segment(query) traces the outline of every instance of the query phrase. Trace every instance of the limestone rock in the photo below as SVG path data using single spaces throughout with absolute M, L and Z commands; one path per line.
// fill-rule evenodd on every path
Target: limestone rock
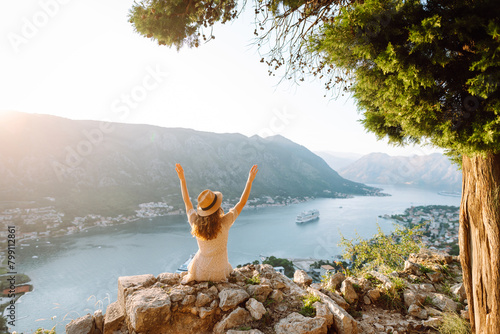
M 325 289 L 329 290 L 333 290 L 338 289 L 341 285 L 341 283 L 345 280 L 345 276 L 343 273 L 339 272 L 338 272 L 334 274 L 330 276 L 329 276 L 325 283 Z
M 408 310 L 408 314 L 412 316 L 416 317 L 420 319 L 424 319 L 424 320 L 428 318 L 428 315 L 426 310 L 415 304 L 411 304 Z
M 246 303 L 246 308 L 250 313 L 253 318 L 259 321 L 266 312 L 266 309 L 262 303 L 253 298 L 250 298 Z
M 171 302 L 168 294 L 163 289 L 155 288 L 140 290 L 127 297 L 126 304 L 126 313 L 129 320 L 129 325 L 137 332 L 145 332 L 152 328 L 157 328 L 159 329 L 165 326 L 170 316 L 170 312 Z
M 95 327 L 100 333 L 103 333 L 104 329 L 104 316 L 103 318 L 102 310 L 96 310 L 93 316 Z
M 199 317 L 202 319 L 204 319 L 209 316 L 215 313 L 217 308 L 218 304 L 217 300 L 213 300 L 210 305 L 209 307 L 200 307 L 198 313 L 199 311 Z
M 346 310 L 350 307 L 343 297 L 336 293 L 337 292 L 326 291 L 326 295 L 332 299 L 336 304 Z
M 186 296 L 185 296 L 181 303 L 181 305 L 185 306 L 190 305 L 196 302 L 197 298 L 193 295 L 188 295 Z
M 283 300 L 284 296 L 283 297 L 283 292 L 280 290 L 273 290 L 273 291 L 270 296 L 270 298 L 279 303 Z
M 168 285 L 175 285 L 180 283 L 180 281 L 181 277 L 179 273 L 162 273 L 157 277 L 157 281 Z
M 434 272 L 432 273 L 428 273 L 426 274 L 429 279 L 434 283 L 437 283 L 442 281 L 444 277 L 442 273 L 438 272 Z
M 296 270 L 294 274 L 294 276 L 293 280 L 295 283 L 300 285 L 304 287 L 307 286 L 309 286 L 312 282 L 312 278 L 303 270 Z
M 236 306 L 250 298 L 250 295 L 243 289 L 223 289 L 219 294 L 220 303 L 219 306 L 223 311 L 227 311 L 236 307 Z
M 462 302 L 467 298 L 465 290 L 463 283 L 459 283 L 452 286 L 451 289 L 452 294 L 455 296 Z
M 359 298 L 355 290 L 351 281 L 349 280 L 344 280 L 342 283 L 341 287 L 341 291 L 343 295 L 345 300 L 350 304 L 351 304 L 355 303 L 358 299 Z
M 274 327 L 276 334 L 326 334 L 327 332 L 326 320 L 323 318 L 313 318 L 305 317 L 298 313 L 296 312 L 290 314 L 285 318 L 280 320 Z
M 72 320 L 71 322 L 66 325 L 66 333 L 69 334 L 89 334 L 92 332 L 93 328 L 93 320 L 92 315 L 88 314 L 84 316 L 77 319 Z
M 260 330 L 256 329 L 252 329 L 247 331 L 245 330 L 229 330 L 225 333 L 228 334 L 263 334 Z
M 437 293 L 433 293 L 431 298 L 433 303 L 439 310 L 447 312 L 448 311 L 452 312 L 456 312 L 458 307 L 458 304 L 454 301 L 448 297 L 442 294 Z
M 420 271 L 420 266 L 413 262 L 406 260 L 404 264 L 404 272 L 417 275 Z
M 382 282 L 384 287 L 389 290 L 393 288 L 393 284 L 391 280 L 386 276 L 383 274 L 376 271 L 370 271 L 369 274 L 370 274 L 377 279 Z
M 125 320 L 125 315 L 124 311 L 119 304 L 118 301 L 115 301 L 107 306 L 107 307 L 104 319 L 104 334 L 112 334 L 121 327 Z
M 372 289 L 367 292 L 367 295 L 372 302 L 375 302 L 380 298 L 381 294 L 379 289 Z
M 443 313 L 440 311 L 432 307 L 428 306 L 424 306 L 425 309 L 430 317 L 442 316 Z
M 171 302 L 177 302 L 182 301 L 185 297 L 186 295 L 182 289 L 175 288 L 173 289 L 172 289 L 168 292 Z
M 251 317 L 250 313 L 246 310 L 240 307 L 238 307 L 220 321 L 214 327 L 213 334 L 223 334 L 226 329 L 230 329 L 244 324 L 251 321 Z
M 273 292 L 273 289 L 268 285 L 251 285 L 247 287 L 247 291 L 249 295 L 254 297 L 254 298 L 260 302 L 265 302 L 265 301 L 269 295 Z
M 427 319 L 429 320 L 424 320 L 423 323 L 424 326 L 436 328 L 440 326 L 442 322 L 442 318 L 438 317 L 434 317 L 432 318 Z
M 196 307 L 202 307 L 210 303 L 211 303 L 212 299 L 210 296 L 202 292 L 199 292 L 196 298 L 196 304 L 195 302 Z
M 421 293 L 420 292 L 410 288 L 411 289 L 407 289 L 403 292 L 403 296 L 405 307 L 409 308 L 412 304 L 423 305 L 423 304 L 425 300 L 425 295 Z
M 334 321 L 334 326 L 338 334 L 358 334 L 358 329 L 356 320 L 348 313 L 341 307 L 336 303 L 329 297 L 319 291 L 309 288 L 308 287 L 308 292 L 316 296 L 320 297 L 321 302 L 325 304 L 333 315 Z
M 124 311 L 126 307 L 125 300 L 128 295 L 141 288 L 145 288 L 151 286 L 156 283 L 156 279 L 153 275 L 147 274 L 146 275 L 130 276 L 118 277 L 118 294 L 117 299 L 119 304 Z
M 318 302 L 314 302 L 313 306 L 316 311 L 316 317 L 324 318 L 326 322 L 326 324 L 328 328 L 334 323 L 333 316 L 333 315 L 329 309 L 325 304 Z

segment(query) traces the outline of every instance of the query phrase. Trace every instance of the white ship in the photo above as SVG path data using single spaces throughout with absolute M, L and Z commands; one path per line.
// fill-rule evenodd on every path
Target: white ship
M 296 218 L 296 223 L 300 224 L 312 221 L 318 219 L 319 219 L 319 211 L 316 209 L 312 209 L 314 210 L 305 211 L 300 213 Z

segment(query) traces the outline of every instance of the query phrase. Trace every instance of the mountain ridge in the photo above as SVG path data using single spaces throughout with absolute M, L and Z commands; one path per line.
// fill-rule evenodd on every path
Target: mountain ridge
M 458 191 L 461 189 L 461 173 L 456 166 L 451 163 L 447 157 L 439 153 L 434 153 L 427 155 L 399 156 L 391 156 L 385 153 L 375 152 L 364 156 L 343 169 L 339 170 L 339 174 L 344 177 L 355 181 L 370 184 L 382 184 L 405 185 L 420 186 L 443 190 Z
M 320 158 L 304 147 L 281 136 L 262 138 L 257 136 L 247 137 L 238 133 L 220 134 L 181 128 L 167 128 L 156 126 L 81 120 L 71 120 L 55 116 L 14 113 L 10 119 L 3 117 L 0 124 L 0 142 L 9 144 L 0 146 L 0 200 L 36 200 L 46 197 L 55 198 L 57 203 L 64 206 L 75 215 L 80 211 L 92 209 L 106 213 L 134 207 L 141 203 L 161 200 L 178 206 L 182 205 L 177 175 L 174 169 L 175 163 L 181 163 L 184 168 L 191 196 L 195 196 L 205 188 L 221 190 L 227 199 L 241 196 L 250 167 L 254 164 L 259 164 L 259 173 L 252 190 L 252 196 L 313 197 L 344 197 L 352 195 L 375 195 L 379 190 L 343 178 Z

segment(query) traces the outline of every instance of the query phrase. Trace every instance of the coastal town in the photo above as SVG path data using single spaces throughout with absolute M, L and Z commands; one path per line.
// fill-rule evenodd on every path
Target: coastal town
M 82 232 L 90 228 L 111 226 L 129 223 L 145 218 L 150 219 L 164 216 L 185 214 L 184 208 L 176 207 L 165 202 L 157 202 L 141 203 L 132 215 L 119 215 L 114 217 L 104 216 L 99 214 L 91 213 L 84 216 L 68 217 L 54 206 L 35 207 L 25 208 L 13 208 L 0 211 L 0 240 L 6 240 L 8 232 L 6 226 L 13 225 L 18 229 L 17 236 L 18 241 L 26 241 L 49 237 L 55 237 Z M 282 206 L 304 202 L 313 198 L 308 197 L 300 198 L 263 196 L 257 198 L 249 199 L 247 206 L 249 208 L 258 208 L 274 206 Z M 226 211 L 232 207 L 238 200 L 236 199 L 226 201 L 223 205 L 223 209 Z
M 422 241 L 425 246 L 430 249 L 434 249 L 443 250 L 453 255 L 458 255 L 458 241 L 459 219 L 459 207 L 454 206 L 433 205 L 429 206 L 413 206 L 407 209 L 401 214 L 389 215 L 387 214 L 380 217 L 381 218 L 394 220 L 396 222 L 410 228 L 421 224 L 422 237 Z

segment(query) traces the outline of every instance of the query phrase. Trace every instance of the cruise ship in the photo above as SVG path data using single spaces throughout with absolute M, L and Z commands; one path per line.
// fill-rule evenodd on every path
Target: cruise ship
M 300 224 L 312 221 L 318 219 L 319 219 L 319 211 L 316 209 L 312 209 L 314 210 L 305 211 L 300 213 L 296 218 L 296 223 Z

